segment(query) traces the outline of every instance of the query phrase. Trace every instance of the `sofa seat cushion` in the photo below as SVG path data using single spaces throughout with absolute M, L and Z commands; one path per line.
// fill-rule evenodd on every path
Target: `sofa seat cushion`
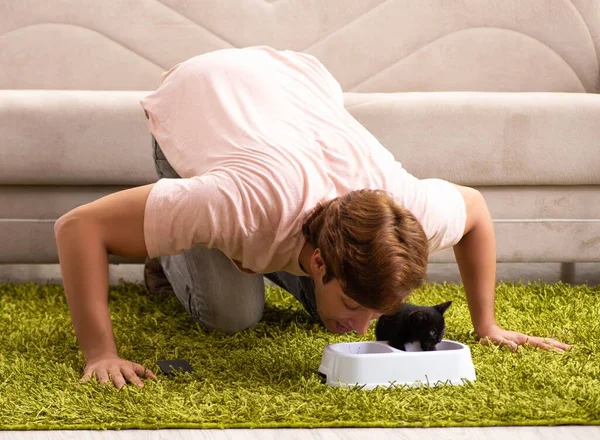
M 404 93 L 345 93 L 345 108 L 384 145 L 409 172 L 420 178 L 435 177 L 470 186 L 521 185 L 600 185 L 600 95 L 571 93 L 428 92 Z M 148 122 L 138 101 L 150 92 L 143 91 L 10 90 L 0 90 L 0 129 L 3 144 L 0 150 L 0 185 L 141 185 L 156 181 Z
M 437 177 L 468 186 L 525 185 L 583 185 L 600 183 L 600 95 L 572 93 L 439 92 L 345 94 L 345 108 L 358 120 L 385 146 L 390 150 L 409 172 L 420 178 Z

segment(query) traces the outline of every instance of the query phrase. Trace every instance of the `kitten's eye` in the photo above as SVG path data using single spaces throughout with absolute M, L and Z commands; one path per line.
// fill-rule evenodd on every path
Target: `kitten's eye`
M 430 333 L 431 336 L 435 337 L 436 335 L 436 334 L 435 330 L 431 330 Z

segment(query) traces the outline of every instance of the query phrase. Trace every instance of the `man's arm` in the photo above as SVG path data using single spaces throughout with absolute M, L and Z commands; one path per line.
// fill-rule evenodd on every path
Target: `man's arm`
M 155 378 L 154 374 L 140 365 L 118 358 L 108 304 L 108 254 L 130 257 L 145 257 L 147 253 L 144 237 L 144 210 L 148 196 L 154 184 L 143 186 L 113 193 L 87 204 L 78 207 L 59 218 L 54 227 L 60 265 L 66 298 L 77 337 L 86 362 L 83 381 L 88 380 L 94 372 L 101 384 L 109 380 L 109 374 L 113 374 L 113 383 L 119 388 L 125 384 L 125 379 L 142 386 L 141 377 Z
M 479 191 L 472 188 L 455 185 L 462 194 L 466 204 L 467 218 L 466 224 L 462 239 L 454 247 L 454 251 L 466 294 L 471 318 L 475 331 L 484 343 L 493 342 L 516 350 L 519 345 L 528 344 L 546 349 L 556 349 L 560 351 L 571 347 L 553 339 L 536 337 L 512 331 L 504 330 L 497 325 L 495 317 L 496 248 L 493 224 L 490 213 L 484 198 Z
M 467 220 L 462 239 L 454 247 L 454 251 L 465 290 L 472 321 L 476 333 L 480 336 L 486 335 L 486 329 L 496 324 L 494 311 L 495 297 L 496 265 L 496 253 L 494 229 L 490 213 L 483 197 L 479 191 L 469 187 L 456 185 L 465 200 L 467 215 Z

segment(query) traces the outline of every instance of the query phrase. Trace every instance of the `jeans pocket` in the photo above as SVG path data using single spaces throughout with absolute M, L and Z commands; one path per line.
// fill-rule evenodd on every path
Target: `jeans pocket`
M 155 166 L 156 171 L 159 178 L 164 178 L 164 173 L 163 173 L 159 164 L 159 156 L 158 158 L 159 153 L 158 153 L 160 149 L 159 148 L 155 138 L 152 135 L 152 145 L 153 159 Z M 162 156 L 162 151 L 161 154 Z
M 160 178 L 182 178 L 173 168 L 166 158 L 155 138 L 152 135 L 153 143 L 153 157 L 157 173 Z

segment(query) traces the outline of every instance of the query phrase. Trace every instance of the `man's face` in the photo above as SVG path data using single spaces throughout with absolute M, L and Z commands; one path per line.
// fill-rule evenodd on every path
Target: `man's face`
M 322 278 L 325 273 L 325 265 L 320 255 L 320 251 L 316 249 L 311 258 L 311 267 L 314 275 L 313 279 L 315 283 L 315 295 L 318 313 L 327 330 L 333 333 L 346 333 L 353 330 L 362 335 L 366 333 L 372 321 L 380 317 L 382 314 L 375 311 L 364 307 L 348 296 L 344 294 L 338 280 L 334 279 L 326 284 L 322 284 Z

